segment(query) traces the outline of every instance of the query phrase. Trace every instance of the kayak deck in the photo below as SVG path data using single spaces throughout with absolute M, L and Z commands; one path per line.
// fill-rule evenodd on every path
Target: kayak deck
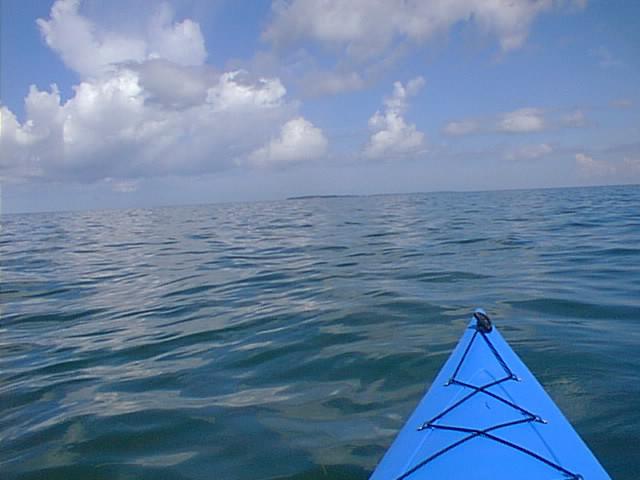
M 532 374 L 495 328 L 484 323 L 488 319 L 482 310 L 478 310 L 454 351 L 372 475 L 371 480 L 386 480 L 455 479 L 579 479 L 590 480 L 610 478 Z

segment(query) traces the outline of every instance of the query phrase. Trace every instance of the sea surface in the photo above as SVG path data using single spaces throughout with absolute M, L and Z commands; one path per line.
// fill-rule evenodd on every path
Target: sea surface
M 636 480 L 640 475 L 640 186 L 571 189 L 395 195 L 86 212 L 3 215 L 0 242 L 1 267 L 0 370 L 0 478 L 5 479 L 269 479 L 290 480 L 367 479 L 460 337 L 474 308 L 482 305 L 615 479 Z

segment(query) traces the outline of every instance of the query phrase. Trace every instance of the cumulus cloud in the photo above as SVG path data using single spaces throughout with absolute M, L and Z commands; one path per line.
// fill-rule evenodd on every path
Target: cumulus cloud
M 633 158 L 629 157 L 624 157 L 622 165 L 625 172 L 627 172 L 631 175 L 636 176 L 640 176 L 640 157 Z
M 369 158 L 389 158 L 416 153 L 424 147 L 424 134 L 418 130 L 414 124 L 408 124 L 403 117 L 408 107 L 408 99 L 416 94 L 424 86 L 424 80 L 421 76 L 411 80 L 405 85 L 398 81 L 394 83 L 393 93 L 384 102 L 384 112 L 377 111 L 369 120 L 369 126 L 373 133 L 365 150 L 365 156 Z
M 309 95 L 335 94 L 358 90 L 363 87 L 364 82 L 360 74 L 356 72 L 347 72 L 319 71 L 317 70 L 307 73 L 302 80 L 301 85 L 304 91 Z
M 593 49 L 588 53 L 597 60 L 599 66 L 603 68 L 607 68 L 618 67 L 622 65 L 622 62 L 613 55 L 607 48 L 603 46 L 598 47 Z
M 583 111 L 578 109 L 572 112 L 570 112 L 562 116 L 561 121 L 562 126 L 573 127 L 582 127 L 586 125 L 586 116 Z
M 629 108 L 633 106 L 633 102 L 631 99 L 625 98 L 618 98 L 620 99 L 615 99 L 611 101 L 611 106 L 612 106 L 616 108 L 624 109 Z
M 323 64 L 326 64 L 326 52 L 334 53 L 339 60 L 335 78 L 329 76 L 312 89 L 312 94 L 331 94 L 363 88 L 369 79 L 389 69 L 412 49 L 425 45 L 454 28 L 471 28 L 479 34 L 496 39 L 502 53 L 511 52 L 521 47 L 527 39 L 531 25 L 540 14 L 561 8 L 570 12 L 584 8 L 585 0 L 427 0 L 417 1 L 395 0 L 273 0 L 270 20 L 261 35 L 276 51 L 309 52 L 322 51 Z M 354 73 L 347 77 L 338 69 L 347 66 L 366 81 L 357 81 Z
M 96 80 L 84 81 L 74 87 L 74 97 L 63 103 L 55 85 L 49 93 L 32 87 L 25 101 L 27 118 L 21 125 L 7 108 L 2 108 L 3 126 L 0 141 L 3 177 L 37 177 L 93 181 L 107 176 L 121 178 L 155 175 L 212 171 L 233 165 L 234 159 L 245 155 L 267 140 L 278 127 L 295 115 L 295 106 L 285 100 L 286 91 L 278 79 L 251 79 L 242 71 L 222 73 L 213 84 L 207 85 L 202 102 L 176 109 L 172 104 L 149 101 L 151 95 L 135 70 L 121 68 L 116 72 Z
M 252 165 L 260 167 L 292 163 L 318 159 L 326 153 L 328 143 L 321 130 L 300 116 L 287 122 L 282 128 L 279 136 L 270 140 L 267 144 L 251 153 L 248 158 L 248 162 Z
M 545 143 L 540 143 L 542 144 L 525 145 L 516 148 L 506 152 L 505 157 L 508 160 L 530 160 L 542 157 L 549 154 L 554 150 L 551 146 Z
M 208 89 L 206 99 L 209 104 L 213 105 L 214 109 L 223 111 L 237 109 L 241 110 L 245 109 L 264 108 L 268 108 L 280 105 L 285 94 L 286 90 L 278 78 L 260 78 L 254 83 L 245 82 L 241 81 L 243 76 L 246 76 L 246 72 L 238 71 L 225 73 L 221 75 L 217 84 Z
M 588 125 L 587 116 L 582 109 L 578 109 L 566 111 L 560 110 L 553 112 L 549 112 L 539 108 L 526 107 L 512 111 L 484 117 L 462 119 L 449 122 L 442 128 L 445 134 L 453 136 L 460 136 L 478 133 L 486 134 L 491 133 L 525 134 L 562 128 L 581 128 Z
M 124 192 L 137 188 L 136 179 L 156 175 L 204 173 L 236 166 L 238 161 L 268 145 L 270 149 L 264 164 L 293 160 L 295 148 L 309 150 L 295 155 L 302 159 L 318 156 L 326 150 L 327 142 L 321 132 L 297 114 L 297 103 L 288 99 L 286 89 L 279 79 L 254 76 L 243 70 L 218 72 L 204 63 L 206 52 L 198 24 L 188 19 L 176 23 L 171 12 L 165 5 L 153 13 L 144 34 L 134 38 L 108 31 L 81 15 L 78 1 L 59 0 L 52 6 L 50 19 L 37 21 L 47 42 L 82 79 L 73 89 L 72 97 L 63 102 L 56 85 L 44 92 L 32 85 L 25 99 L 25 119 L 21 123 L 7 107 L 0 107 L 0 177 L 3 181 L 66 180 L 90 182 L 108 179 L 114 190 Z M 273 141 L 282 126 L 281 139 Z
M 503 114 L 497 125 L 499 131 L 511 133 L 524 133 L 540 131 L 545 127 L 545 124 L 542 111 L 536 108 L 523 108 L 521 109 Z
M 65 64 L 80 75 L 86 77 L 95 77 L 115 69 L 118 64 L 132 61 L 137 62 L 154 58 L 162 58 L 180 65 L 202 65 L 206 58 L 206 51 L 203 37 L 199 25 L 188 18 L 180 22 L 174 21 L 173 13 L 167 4 L 161 4 L 150 20 L 145 31 L 136 37 L 103 29 L 98 25 L 80 14 L 80 0 L 57 0 L 52 7 L 49 19 L 38 19 L 37 23 L 48 46 L 58 53 Z
M 205 62 L 207 55 L 204 41 L 199 24 L 189 19 L 185 19 L 181 22 L 174 22 L 174 13 L 168 4 L 163 3 L 157 12 L 152 16 L 146 36 L 147 50 L 149 58 L 163 58 L 181 65 L 200 65 Z
M 468 120 L 453 121 L 446 124 L 444 128 L 444 132 L 449 135 L 457 136 L 470 134 L 476 132 L 480 130 L 480 126 L 479 122 L 475 120 L 467 119 Z
M 590 178 L 608 178 L 623 182 L 636 181 L 640 176 L 640 157 L 624 156 L 621 161 L 596 159 L 591 156 L 581 152 L 575 155 L 575 159 L 579 172 L 583 177 Z
M 156 102 L 166 107 L 183 108 L 200 104 L 205 100 L 209 86 L 217 81 L 218 75 L 210 68 L 201 66 L 195 67 L 185 67 L 163 59 L 154 59 L 139 63 L 128 63 L 126 67 L 139 74 L 140 83 L 145 87 L 148 102 Z
M 131 193 L 137 191 L 139 184 L 139 182 L 135 180 L 130 180 L 114 181 L 112 178 L 108 177 L 103 180 L 107 183 L 111 185 L 111 189 L 115 192 L 124 193 Z
M 453 0 L 446 2 L 431 0 L 408 2 L 401 0 L 295 0 L 287 2 L 273 2 L 273 20 L 263 34 L 264 38 L 278 46 L 285 45 L 301 40 L 310 40 L 320 44 L 344 48 L 350 57 L 358 59 L 370 58 L 386 51 L 396 42 L 408 42 L 421 43 L 461 22 L 473 23 L 481 32 L 496 36 L 503 51 L 513 50 L 521 46 L 526 39 L 531 24 L 538 15 L 553 8 L 557 4 L 552 0 L 531 1 L 527 0 Z
M 587 177 L 599 177 L 616 174 L 616 167 L 602 160 L 597 160 L 587 154 L 581 153 L 577 153 L 575 156 L 576 163 L 581 173 L 582 174 Z

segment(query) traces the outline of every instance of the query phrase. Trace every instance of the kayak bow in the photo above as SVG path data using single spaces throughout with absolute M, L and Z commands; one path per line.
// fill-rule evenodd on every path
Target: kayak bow
M 485 480 L 519 479 L 544 480 L 549 479 L 598 480 L 610 478 L 594 456 L 532 374 L 505 341 L 484 311 L 478 309 L 458 344 L 429 389 L 371 476 L 369 480 L 403 480 L 446 479 Z

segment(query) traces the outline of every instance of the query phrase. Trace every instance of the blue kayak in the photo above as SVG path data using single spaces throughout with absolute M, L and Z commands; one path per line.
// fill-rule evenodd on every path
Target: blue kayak
M 492 324 L 485 312 L 479 309 L 475 313 L 469 326 L 427 393 L 423 398 L 371 476 L 370 480 L 412 480 L 435 479 L 495 480 L 531 479 L 540 480 L 571 479 L 598 480 L 610 478 L 598 461 L 532 374 Z

